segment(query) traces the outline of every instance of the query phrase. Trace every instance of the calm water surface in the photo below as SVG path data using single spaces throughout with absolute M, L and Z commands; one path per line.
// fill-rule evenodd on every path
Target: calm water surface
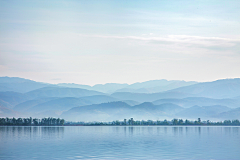
M 76 127 L 71 126 L 67 127 L 0 127 L 0 160 L 11 159 L 17 160 L 36 159 L 121 159 L 208 159 L 231 160 L 240 160 L 240 127 L 203 127 L 185 126 L 181 127 L 161 126 L 136 126 L 132 127 L 98 126 L 82 126 Z

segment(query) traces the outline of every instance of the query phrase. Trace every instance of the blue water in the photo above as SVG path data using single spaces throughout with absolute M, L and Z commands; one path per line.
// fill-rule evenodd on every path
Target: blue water
M 0 160 L 11 159 L 17 160 L 38 159 L 123 159 L 206 159 L 235 160 L 240 159 L 240 127 L 203 127 L 185 126 L 181 127 L 163 126 L 135 126 L 131 127 L 101 126 L 71 126 L 67 127 L 0 127 Z

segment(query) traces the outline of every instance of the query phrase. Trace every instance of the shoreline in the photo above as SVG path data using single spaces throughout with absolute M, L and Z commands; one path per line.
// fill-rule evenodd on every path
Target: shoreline
M 62 127 L 71 126 L 69 127 L 76 126 L 74 127 L 78 126 L 80 127 L 85 126 L 90 127 L 92 126 L 97 127 L 95 126 L 103 127 L 101 126 L 112 127 L 110 126 L 115 127 L 139 127 L 137 126 L 141 127 L 145 126 L 146 127 L 154 127 L 152 126 L 159 127 L 192 127 L 190 126 L 195 127 L 207 127 L 211 126 L 211 127 L 215 126 L 232 127 L 240 127 L 240 125 L 60 125 L 62 126 L 54 125 L 56 126 L 52 125 L 47 126 L 39 125 L 40 126 L 33 125 L 29 126 L 25 125 L 0 125 L 0 127 L 9 127 L 7 126 L 12 127 Z

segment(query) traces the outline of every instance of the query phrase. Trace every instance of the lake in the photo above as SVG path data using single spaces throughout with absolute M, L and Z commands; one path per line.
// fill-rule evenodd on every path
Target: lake
M 185 159 L 202 159 L 235 160 L 240 159 L 240 127 L 196 126 L 84 126 L 36 127 L 24 127 L 0 126 L 0 159 L 5 160 L 12 159 L 16 160 L 39 159 L 123 159 Z

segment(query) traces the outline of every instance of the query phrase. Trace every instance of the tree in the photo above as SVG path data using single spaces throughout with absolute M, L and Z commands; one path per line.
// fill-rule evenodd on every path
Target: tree
M 174 119 L 172 120 L 173 124 L 173 125 L 177 125 L 178 123 L 178 119 Z
M 34 125 L 38 125 L 39 123 L 38 124 L 38 120 L 39 119 L 35 118 L 33 120 Z
M 13 125 L 16 125 L 17 120 L 13 117 L 12 121 Z
M 232 120 L 232 124 L 235 125 L 240 125 L 240 122 L 237 118 L 236 120 Z
M 57 121 L 57 125 L 60 125 L 60 118 L 58 118 Z
M 116 125 L 120 125 L 120 123 L 117 119 L 115 123 Z
M 32 123 L 32 117 L 30 117 L 29 120 L 28 124 L 29 123 L 30 126 Z
M 0 118 L 0 125 L 5 125 L 6 122 L 5 118 Z
M 198 118 L 198 122 L 200 125 L 201 121 L 201 118 Z
M 54 118 L 52 120 L 53 125 L 56 125 L 57 120 L 58 119 Z
M 231 125 L 231 121 L 230 120 L 226 120 L 222 123 L 225 125 Z
M 207 125 L 210 125 L 211 124 L 210 120 L 207 120 Z
M 61 119 L 60 122 L 61 125 L 64 125 L 65 120 L 63 119 Z
M 190 121 L 186 119 L 185 121 L 185 125 L 189 125 L 190 123 Z
M 163 125 L 169 125 L 168 121 L 166 119 L 163 121 Z
M 27 118 L 23 118 L 23 124 L 26 125 L 28 124 L 28 119 Z
M 9 119 L 7 116 L 5 122 L 8 126 L 10 124 Z
M 183 125 L 183 120 L 181 119 L 180 118 L 178 124 L 181 125 Z

